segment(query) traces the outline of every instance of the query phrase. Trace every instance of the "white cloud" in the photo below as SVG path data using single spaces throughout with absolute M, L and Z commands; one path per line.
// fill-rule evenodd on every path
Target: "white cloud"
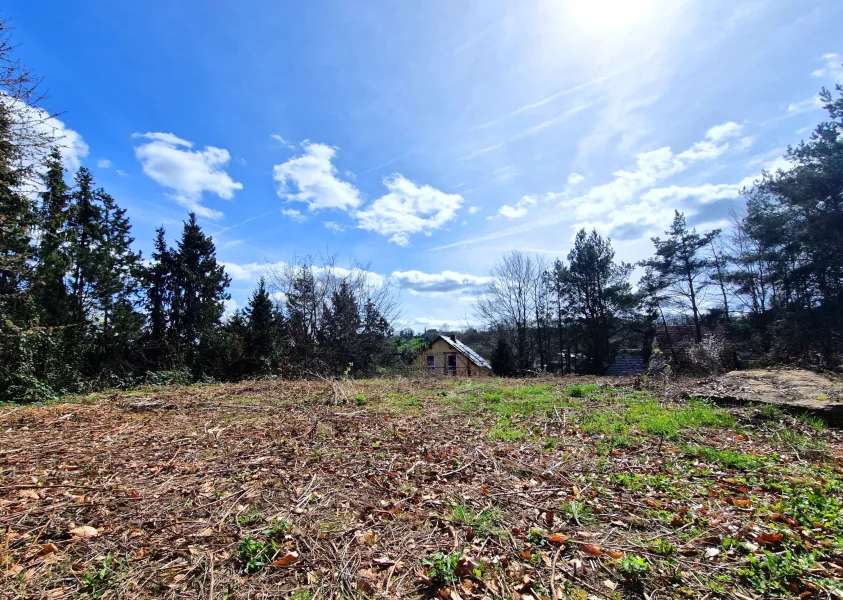
M 754 142 L 754 138 L 750 136 L 745 136 L 740 139 L 735 147 L 740 150 L 745 150 L 751 147 Z
M 224 317 L 229 317 L 235 313 L 239 309 L 238 304 L 236 300 L 232 298 L 223 301 L 224 309 Z
M 408 245 L 410 234 L 419 233 L 429 234 L 454 219 L 464 200 L 459 194 L 447 194 L 428 185 L 420 186 L 399 174 L 394 174 L 383 181 L 389 193 L 375 200 L 367 208 L 356 213 L 359 228 L 391 236 L 390 241 L 402 246 Z
M 478 156 L 491 152 L 500 148 L 504 146 L 506 142 L 499 142 L 474 151 L 468 154 L 457 159 L 458 161 L 462 161 L 469 160 Z
M 229 200 L 233 198 L 234 192 L 243 188 L 242 184 L 233 180 L 224 169 L 231 159 L 227 150 L 210 146 L 206 146 L 203 150 L 191 150 L 192 143 L 177 137 L 173 133 L 151 132 L 149 133 L 137 133 L 132 136 L 148 140 L 135 148 L 135 154 L 142 166 L 144 173 L 160 185 L 173 191 L 170 195 L 176 202 L 200 216 L 212 219 L 220 218 L 223 214 L 202 204 L 202 196 L 205 191 L 210 192 L 223 199 Z
M 831 79 L 837 83 L 843 84 L 843 60 L 843 56 L 836 53 L 830 53 L 822 56 L 822 58 L 825 62 L 825 66 L 819 69 L 815 70 L 812 74 L 814 77 Z
M 408 271 L 394 271 L 391 275 L 392 279 L 398 282 L 402 288 L 407 290 L 414 295 L 426 295 L 430 296 L 443 295 L 453 295 L 476 294 L 480 293 L 491 278 L 471 275 L 447 270 L 437 273 L 426 273 L 416 270 Z
M 116 173 L 121 176 L 123 177 L 127 177 L 130 175 L 124 171 L 120 169 L 116 169 Z
M 467 212 L 470 214 L 475 214 L 481 210 L 482 210 L 482 206 L 478 205 L 473 205 L 468 207 Z
M 728 138 L 734 137 L 738 135 L 742 132 L 743 126 L 733 121 L 730 121 L 723 124 L 717 125 L 712 127 L 706 132 L 705 137 L 714 142 L 718 142 Z
M 505 204 L 499 208 L 497 216 L 503 217 L 509 219 L 514 219 L 524 217 L 531 206 L 535 206 L 537 202 L 536 198 L 531 196 L 524 196 L 513 206 Z M 495 217 L 489 217 L 490 220 Z
M 235 281 L 249 281 L 263 273 L 265 266 L 264 264 L 254 263 L 240 264 L 221 261 L 226 273 Z
M 709 140 L 702 140 L 677 155 L 668 146 L 637 154 L 634 168 L 615 171 L 610 181 L 593 187 L 574 197 L 567 188 L 563 191 L 530 198 L 545 203 L 554 203 L 553 212 L 506 229 L 434 248 L 438 250 L 492 240 L 517 234 L 524 234 L 537 228 L 568 221 L 575 227 L 591 227 L 610 232 L 620 227 L 639 226 L 643 230 L 649 226 L 660 227 L 671 218 L 673 207 L 665 204 L 670 196 L 691 195 L 692 188 L 669 188 L 665 191 L 652 191 L 661 181 L 686 170 L 696 162 L 710 160 L 721 155 L 728 143 L 718 145 Z M 731 185 L 694 191 L 709 201 L 732 194 L 741 185 Z M 524 217 L 528 205 L 521 200 L 517 205 L 501 207 L 499 215 L 510 218 Z M 714 137 L 723 132 L 714 127 Z M 734 136 L 740 134 L 730 126 Z
M 110 160 L 106 159 L 99 159 L 96 164 L 98 168 L 107 169 L 111 168 L 112 164 Z
M 301 202 L 307 204 L 308 210 L 315 211 L 326 209 L 353 210 L 361 205 L 360 193 L 355 186 L 337 177 L 338 171 L 332 162 L 338 150 L 333 146 L 305 141 L 302 145 L 304 153 L 274 167 L 273 174 L 278 196 L 290 202 Z
M 700 203 L 705 204 L 721 199 L 733 198 L 739 195 L 742 184 L 705 184 L 697 186 L 671 186 L 660 188 L 653 188 L 641 196 L 644 202 L 660 204 L 670 203 L 673 207 L 681 200 L 692 198 L 697 199 Z
M 711 160 L 720 156 L 727 151 L 729 147 L 728 143 L 718 145 L 709 141 L 701 141 L 693 144 L 692 147 L 686 150 L 679 155 L 680 158 L 687 159 L 692 161 L 697 160 Z
M 573 186 L 578 184 L 584 181 L 585 177 L 575 172 L 568 175 L 567 181 L 568 185 Z
M 422 331 L 428 329 L 436 329 L 448 331 L 458 331 L 473 326 L 480 326 L 479 323 L 473 322 L 468 319 L 459 321 L 450 319 L 440 319 L 433 317 L 417 317 L 413 319 L 402 322 L 402 327 L 409 327 L 417 331 Z
M 324 224 L 325 228 L 337 233 L 342 232 L 346 229 L 334 221 L 326 221 Z
M 272 134 L 271 137 L 277 141 L 283 146 L 294 150 L 295 146 L 284 139 L 281 135 L 277 134 Z
M 52 140 L 54 145 L 61 152 L 64 168 L 71 172 L 77 171 L 81 165 L 83 159 L 89 155 L 89 147 L 81 135 L 76 131 L 66 126 L 64 122 L 49 114 L 46 110 L 31 106 L 0 91 L 0 104 L 7 105 L 13 116 L 11 127 L 20 130 L 26 139 L 42 136 Z M 31 157 L 36 171 L 40 170 L 45 155 Z M 50 152 L 46 149 L 33 148 L 35 154 L 41 151 Z
M 294 221 L 300 223 L 306 221 L 307 217 L 298 210 L 294 209 L 285 209 L 281 209 L 281 213 L 289 218 Z
M 788 109 L 788 114 L 793 115 L 799 114 L 813 110 L 819 109 L 823 107 L 822 99 L 817 95 L 811 97 L 801 101 L 789 104 Z
M 172 133 L 156 132 L 149 132 L 143 133 L 135 132 L 132 137 L 135 138 L 143 138 L 164 143 L 165 144 L 173 146 L 184 146 L 189 148 L 194 145 L 190 142 L 182 139 Z

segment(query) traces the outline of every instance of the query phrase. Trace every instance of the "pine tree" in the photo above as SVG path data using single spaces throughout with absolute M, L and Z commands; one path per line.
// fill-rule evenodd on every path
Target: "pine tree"
M 271 297 L 267 289 L 265 277 L 261 277 L 256 289 L 250 298 L 244 312 L 246 322 L 245 329 L 245 356 L 251 360 L 257 372 L 264 374 L 271 373 L 275 356 L 276 318 L 276 311 Z
M 20 167 L 21 157 L 13 141 L 12 122 L 5 105 L 0 102 L 0 294 L 7 302 L 6 310 L 13 310 L 9 303 L 29 284 L 30 266 L 35 256 L 35 251 L 32 241 L 32 232 L 36 219 L 35 208 L 31 200 L 20 191 L 26 175 L 27 169 Z M 13 302 L 23 301 L 18 299 Z
M 700 309 L 701 293 L 711 280 L 709 274 L 713 264 L 707 253 L 713 239 L 719 235 L 720 229 L 701 234 L 687 228 L 684 214 L 675 210 L 674 222 L 666 232 L 667 238 L 663 239 L 657 237 L 652 239 L 656 249 L 655 257 L 641 263 L 658 276 L 655 287 L 661 290 L 678 305 L 690 309 L 695 329 L 696 343 L 702 342 L 702 334 Z
M 361 321 L 357 303 L 347 283 L 343 281 L 332 296 L 330 308 L 326 306 L 324 312 L 320 341 L 328 370 L 334 373 L 342 373 L 353 364 L 359 353 L 358 342 L 358 332 L 361 325 Z
M 71 203 L 68 216 L 70 272 L 71 310 L 71 321 L 78 329 L 79 335 L 88 335 L 89 314 L 92 309 L 92 295 L 93 287 L 101 270 L 101 266 L 98 261 L 98 245 L 102 237 L 102 212 L 99 205 L 92 174 L 87 168 L 81 166 L 75 177 L 75 186 L 71 194 Z
M 195 376 L 201 376 L 209 365 L 209 361 L 216 351 L 213 347 L 215 329 L 219 327 L 224 310 L 224 301 L 230 298 L 226 290 L 231 280 L 216 259 L 216 250 L 212 240 L 203 233 L 197 222 L 195 213 L 190 213 L 188 221 L 184 224 L 181 238 L 173 255 L 174 277 L 174 289 L 170 320 L 174 337 L 178 346 L 178 356 L 185 365 L 192 368 Z
M 566 284 L 571 312 L 582 329 L 583 348 L 586 356 L 585 370 L 594 374 L 602 374 L 607 366 L 612 362 L 622 341 L 623 321 L 631 316 L 635 303 L 629 282 L 632 265 L 615 263 L 611 241 L 603 238 L 594 230 L 589 234 L 583 229 L 576 235 L 574 246 L 568 256 L 569 263 Z
M 49 326 L 59 326 L 67 324 L 69 317 L 69 297 L 65 280 L 70 264 L 66 243 L 68 234 L 67 227 L 69 196 L 69 189 L 64 180 L 64 173 L 61 154 L 54 148 L 45 164 L 46 170 L 42 176 L 44 191 L 40 193 L 40 237 L 33 295 L 41 316 L 41 324 Z
M 501 377 L 513 377 L 516 373 L 516 360 L 508 343 L 503 335 L 499 335 L 496 345 L 492 352 L 491 359 L 491 364 L 493 373 Z
M 147 316 L 148 335 L 149 341 L 146 348 L 147 359 L 155 369 L 163 368 L 166 359 L 169 316 L 173 294 L 174 263 L 173 252 L 167 245 L 165 227 L 160 226 L 156 230 L 156 236 L 153 243 L 152 262 L 145 270 L 143 275 L 145 286 L 145 308 Z
M 362 330 L 358 337 L 358 343 L 357 356 L 354 361 L 355 372 L 362 374 L 374 374 L 378 368 L 394 366 L 398 361 L 398 351 L 391 326 L 386 318 L 380 312 L 372 299 L 367 299 L 363 306 Z
M 124 210 L 119 207 L 111 196 L 99 189 L 96 193 L 99 202 L 102 221 L 99 227 L 100 238 L 95 252 L 97 271 L 92 287 L 92 298 L 97 315 L 99 337 L 98 342 L 98 352 L 102 357 L 101 365 L 109 365 L 113 369 L 120 358 L 127 360 L 133 345 L 140 337 L 143 316 L 135 310 L 136 298 L 139 287 L 138 278 L 140 274 L 140 255 L 132 250 L 131 226 Z M 128 370 L 127 364 L 123 370 Z

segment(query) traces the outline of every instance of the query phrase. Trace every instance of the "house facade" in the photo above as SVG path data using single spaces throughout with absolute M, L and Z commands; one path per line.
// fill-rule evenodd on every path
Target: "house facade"
M 452 336 L 441 335 L 430 343 L 426 349 L 416 358 L 416 365 L 431 374 L 441 376 L 483 377 L 492 375 L 491 365 L 483 358 L 473 350 Z

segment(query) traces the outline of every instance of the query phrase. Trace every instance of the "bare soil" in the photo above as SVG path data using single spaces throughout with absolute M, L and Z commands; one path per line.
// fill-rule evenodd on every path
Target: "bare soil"
M 821 423 L 739 406 L 722 409 L 599 380 L 556 378 L 543 380 L 385 380 L 350 382 L 252 382 L 101 394 L 50 405 L 0 407 L 0 598 L 404 598 L 652 598 L 843 597 L 842 435 Z

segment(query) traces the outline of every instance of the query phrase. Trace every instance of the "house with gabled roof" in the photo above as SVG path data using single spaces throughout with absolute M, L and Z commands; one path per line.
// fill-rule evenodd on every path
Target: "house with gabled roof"
M 416 365 L 432 374 L 440 376 L 466 376 L 471 377 L 492 375 L 491 365 L 487 361 L 471 348 L 456 339 L 456 335 L 438 335 L 416 359 Z

